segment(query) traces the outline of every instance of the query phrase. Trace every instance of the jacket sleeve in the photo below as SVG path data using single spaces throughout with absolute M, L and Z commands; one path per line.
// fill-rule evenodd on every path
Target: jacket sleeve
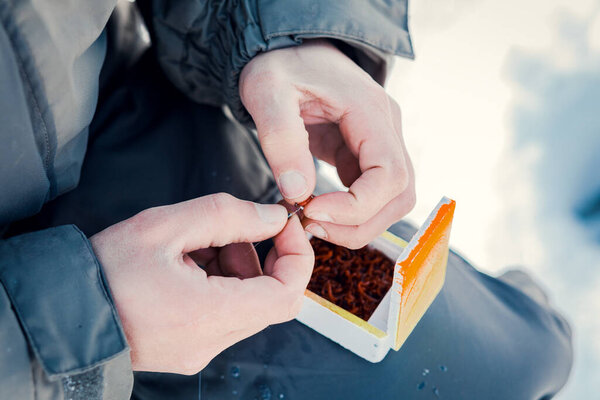
M 87 129 L 93 114 L 97 97 L 97 82 L 104 55 L 103 28 L 114 5 L 105 1 L 78 1 L 58 6 L 54 3 L 32 0 L 8 0 L 0 2 L 0 144 L 0 232 L 13 221 L 35 214 L 46 201 L 76 184 L 87 141 Z M 125 399 L 129 397 L 133 380 L 127 344 L 103 274 L 86 237 L 75 226 L 63 226 L 0 240 L 0 399 Z
M 132 382 L 128 347 L 101 268 L 86 237 L 75 226 L 61 226 L 0 241 L 0 326 L 0 398 L 31 399 L 40 397 L 44 393 L 53 394 L 48 398 L 103 399 L 128 399 Z
M 280 48 L 300 45 L 304 39 L 317 38 L 329 38 L 344 43 L 343 49 L 381 84 L 386 67 L 393 54 L 413 58 L 413 51 L 407 24 L 407 0 L 382 2 L 375 0 L 326 1 L 318 0 L 230 0 L 218 2 L 210 1 L 181 0 L 176 2 L 165 0 L 147 0 L 141 2 L 142 10 L 150 29 L 160 63 L 172 82 L 182 91 L 195 101 L 219 106 L 227 104 L 233 113 L 241 122 L 250 123 L 251 119 L 241 103 L 238 87 L 239 75 L 244 66 L 258 53 Z

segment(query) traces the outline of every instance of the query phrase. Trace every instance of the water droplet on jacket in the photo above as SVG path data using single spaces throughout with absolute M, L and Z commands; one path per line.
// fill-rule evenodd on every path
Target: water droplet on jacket
M 263 368 L 266 369 L 268 368 L 268 365 L 267 364 L 263 364 Z
M 439 397 L 439 392 L 438 388 L 434 386 L 432 390 L 435 396 L 438 397 Z
M 259 389 L 260 399 L 263 400 L 271 400 L 272 396 L 271 388 L 265 384 L 261 384 L 258 388 Z
M 237 396 L 238 392 L 237 390 L 233 390 L 232 393 L 232 395 Z
M 75 382 L 69 377 L 67 377 L 66 380 L 66 387 L 68 391 L 74 391 L 76 386 Z
M 231 369 L 231 376 L 234 378 L 239 378 L 240 376 L 240 371 L 239 367 L 235 366 L 234 365 Z
M 426 368 L 424 369 L 423 370 L 422 375 L 424 376 L 428 375 L 430 371 L 428 371 L 430 370 Z
M 425 385 L 426 387 L 426 383 L 424 382 L 422 382 L 418 384 L 417 389 L 417 390 L 421 390 L 424 389 Z
M 441 365 L 440 368 L 440 369 L 442 372 L 446 372 L 448 369 L 445 365 Z
M 224 380 L 225 376 L 224 375 L 220 375 L 220 379 L 223 380 Z
M 284 399 L 285 397 L 286 396 L 282 393 L 281 392 L 278 396 L 279 399 Z

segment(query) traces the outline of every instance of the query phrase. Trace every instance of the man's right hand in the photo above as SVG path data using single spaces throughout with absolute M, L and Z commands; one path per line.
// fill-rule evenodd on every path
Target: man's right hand
M 258 332 L 271 324 L 287 321 L 295 317 L 301 306 L 304 292 L 310 278 L 314 261 L 312 249 L 296 215 L 287 222 L 287 212 L 282 205 L 262 205 L 240 200 L 225 194 L 216 194 L 168 206 L 148 209 L 93 236 L 90 240 L 105 273 L 131 349 L 133 370 L 194 374 L 201 370 L 212 358 L 231 345 Z M 249 242 L 263 240 L 275 236 L 275 246 L 267 257 L 263 274 L 255 252 Z M 197 266 L 196 262 L 206 266 L 205 271 Z

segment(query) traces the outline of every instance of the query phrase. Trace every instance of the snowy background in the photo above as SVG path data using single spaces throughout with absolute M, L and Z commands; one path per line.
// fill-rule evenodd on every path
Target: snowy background
M 559 400 L 598 399 L 597 386 L 600 382 L 600 211 L 597 207 L 600 202 L 600 3 L 594 0 L 413 0 L 410 5 L 410 25 L 417 56 L 416 61 L 398 60 L 388 83 L 388 90 L 402 107 L 405 137 L 416 171 L 418 203 L 408 218 L 421 223 L 443 194 L 453 198 L 458 202 L 451 242 L 476 265 L 487 273 L 496 274 L 510 266 L 522 266 L 547 288 L 554 304 L 568 317 L 575 331 L 575 365 L 570 379 Z

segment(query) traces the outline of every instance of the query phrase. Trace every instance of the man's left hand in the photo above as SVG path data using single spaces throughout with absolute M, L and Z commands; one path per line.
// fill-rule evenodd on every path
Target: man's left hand
M 323 194 L 313 199 L 303 212 L 307 218 L 303 221 L 306 230 L 317 236 L 337 244 L 352 248 L 362 247 L 410 211 L 415 204 L 414 173 L 402 136 L 400 108 L 371 77 L 331 43 L 323 40 L 311 40 L 297 47 L 275 50 L 257 56 L 244 67 L 240 79 L 240 93 L 243 104 L 255 121 L 261 146 L 284 198 L 291 203 L 303 201 L 309 197 L 315 186 L 314 156 L 336 167 L 339 177 L 350 190 Z

